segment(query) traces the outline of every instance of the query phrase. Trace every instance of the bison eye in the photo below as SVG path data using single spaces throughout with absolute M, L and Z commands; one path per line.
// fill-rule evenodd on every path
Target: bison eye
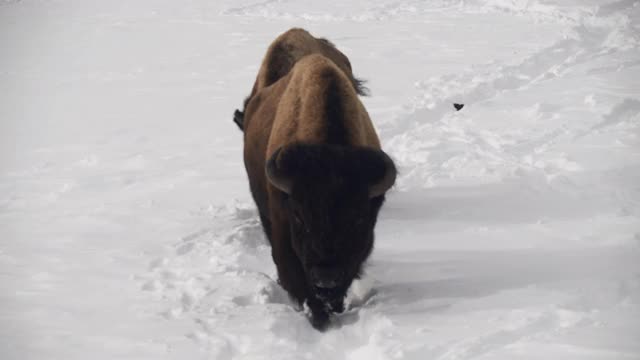
M 294 211 L 292 214 L 293 219 L 296 225 L 300 226 L 304 226 L 304 222 L 301 215 L 299 213 Z
M 292 214 L 293 222 L 297 228 L 305 233 L 310 233 L 310 229 L 305 225 L 303 218 L 300 213 L 294 211 Z

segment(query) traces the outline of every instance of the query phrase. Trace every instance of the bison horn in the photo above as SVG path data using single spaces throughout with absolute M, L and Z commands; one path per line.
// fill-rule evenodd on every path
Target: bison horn
M 384 176 L 376 183 L 370 185 L 369 190 L 369 197 L 372 198 L 382 195 L 394 184 L 396 177 L 397 173 L 396 168 L 391 158 L 387 154 L 382 151 L 380 151 L 384 164 Z
M 270 183 L 278 189 L 288 194 L 291 194 L 292 183 L 291 179 L 284 174 L 278 166 L 277 161 L 280 154 L 282 148 L 278 148 L 272 155 L 269 159 L 266 165 L 266 174 L 268 179 Z

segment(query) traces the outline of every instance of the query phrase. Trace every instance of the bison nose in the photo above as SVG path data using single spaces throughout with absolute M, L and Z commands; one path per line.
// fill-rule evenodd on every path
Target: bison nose
M 331 280 L 328 279 L 324 280 L 319 280 L 314 283 L 315 286 L 322 289 L 332 289 L 338 286 L 338 282 L 335 280 Z
M 343 272 L 339 269 L 323 266 L 316 266 L 311 269 L 311 279 L 314 285 L 319 288 L 324 289 L 332 289 L 338 286 L 342 283 L 343 279 Z

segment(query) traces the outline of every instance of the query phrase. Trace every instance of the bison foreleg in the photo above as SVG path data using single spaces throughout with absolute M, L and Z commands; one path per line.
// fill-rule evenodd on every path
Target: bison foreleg
M 284 227 L 274 227 L 272 235 L 272 256 L 278 271 L 279 283 L 288 293 L 293 300 L 297 301 L 300 306 L 306 303 L 311 313 L 310 321 L 312 326 L 321 331 L 326 329 L 329 324 L 329 314 L 330 310 L 328 306 L 314 296 L 307 282 L 304 270 L 302 265 L 290 244 L 288 228 Z
M 274 232 L 271 239 L 272 245 L 272 256 L 277 269 L 279 281 L 280 285 L 286 290 L 291 298 L 299 303 L 299 305 L 303 305 L 307 297 L 306 281 L 304 271 L 302 265 L 298 259 L 290 245 L 287 232 L 281 232 Z M 274 230 L 278 230 L 277 226 Z M 287 235 L 282 236 L 283 233 Z

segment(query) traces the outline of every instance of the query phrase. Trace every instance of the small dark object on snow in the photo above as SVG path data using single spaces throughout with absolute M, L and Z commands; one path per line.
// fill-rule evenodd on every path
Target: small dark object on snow
M 456 110 L 456 111 L 460 111 L 464 106 L 464 104 L 454 103 L 453 105 Z

